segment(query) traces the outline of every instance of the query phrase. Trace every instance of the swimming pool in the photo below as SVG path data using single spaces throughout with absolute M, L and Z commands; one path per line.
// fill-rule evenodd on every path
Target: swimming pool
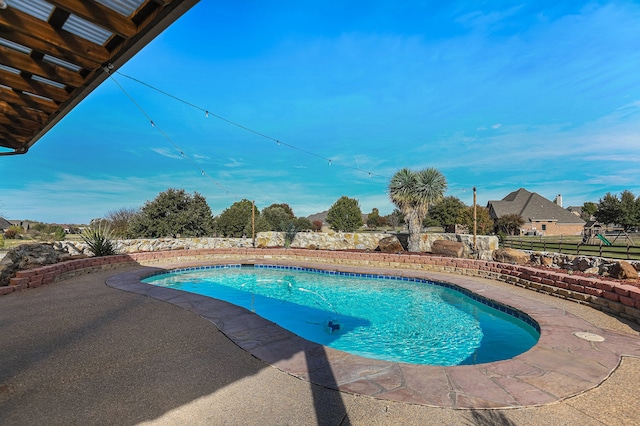
M 229 302 L 247 309 L 310 341 L 365 357 L 416 364 L 441 365 L 460 365 L 484 363 L 511 358 L 531 348 L 539 339 L 539 327 L 528 315 L 449 284 L 409 278 L 343 273 L 302 268 L 265 265 L 246 266 L 227 265 L 211 267 L 186 268 L 148 277 L 143 282 L 200 294 Z

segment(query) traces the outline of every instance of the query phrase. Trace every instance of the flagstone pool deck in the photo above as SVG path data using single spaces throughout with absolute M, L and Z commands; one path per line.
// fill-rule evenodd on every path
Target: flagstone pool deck
M 309 342 L 244 309 L 219 300 L 143 283 L 139 279 L 161 269 L 173 269 L 186 264 L 170 263 L 153 267 L 137 266 L 79 276 L 46 286 L 0 297 L 0 424 L 31 424 L 46 419 L 48 424 L 130 424 L 148 421 L 163 424 L 463 424 L 640 424 L 640 407 L 637 402 L 640 372 L 640 339 L 637 326 L 585 306 L 502 283 L 478 278 L 430 272 L 402 271 L 402 275 L 448 282 L 528 313 L 541 327 L 540 341 L 530 350 L 510 360 L 469 366 L 442 367 L 413 365 L 362 358 Z M 398 275 L 398 270 L 345 266 L 340 270 L 369 274 Z M 327 269 L 327 265 L 295 262 L 295 266 Z M 283 261 L 262 263 L 290 264 Z

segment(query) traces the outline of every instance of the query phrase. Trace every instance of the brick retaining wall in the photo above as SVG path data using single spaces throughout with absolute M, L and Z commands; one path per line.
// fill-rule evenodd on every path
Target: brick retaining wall
M 18 271 L 8 286 L 0 287 L 0 296 L 14 291 L 41 286 L 82 274 L 134 265 L 150 265 L 173 262 L 203 263 L 208 262 L 238 262 L 243 263 L 278 261 L 308 262 L 336 267 L 361 266 L 401 270 L 444 272 L 497 280 L 587 305 L 610 314 L 640 323 L 640 288 L 612 281 L 545 270 L 532 267 L 481 260 L 405 254 L 395 254 L 293 249 L 272 249 L 231 248 L 227 249 L 207 249 L 149 252 L 72 260 L 29 270 Z

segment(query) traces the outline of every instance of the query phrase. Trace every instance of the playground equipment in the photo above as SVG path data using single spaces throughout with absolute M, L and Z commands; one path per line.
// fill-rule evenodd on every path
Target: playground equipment
M 608 232 L 609 237 L 611 237 L 612 233 L 616 233 L 611 241 L 605 235 L 605 227 L 597 222 L 588 222 L 583 229 L 583 235 L 582 244 L 599 245 L 603 244 L 609 246 L 613 245 L 621 236 L 625 240 L 628 246 L 634 246 L 633 241 L 623 228 L 614 228 Z

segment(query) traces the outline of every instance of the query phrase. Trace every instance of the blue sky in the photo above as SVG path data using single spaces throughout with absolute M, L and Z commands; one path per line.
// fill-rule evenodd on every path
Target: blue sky
M 436 167 L 447 177 L 448 193 L 471 205 L 472 187 L 476 185 L 481 206 L 523 186 L 550 199 L 562 193 L 565 208 L 628 189 L 640 196 L 640 3 L 629 1 L 491 1 L 428 2 L 348 1 L 217 2 L 202 0 L 93 92 L 25 155 L 0 157 L 0 216 L 58 223 L 86 223 L 114 209 L 139 207 L 169 187 L 204 194 L 215 216 L 240 198 L 255 200 L 259 209 L 274 203 L 288 203 L 299 217 L 325 210 L 342 195 L 358 199 L 365 214 L 375 206 L 385 215 L 393 210 L 387 194 L 388 180 L 398 169 Z M 200 111 L 131 80 L 127 75 L 211 112 L 208 118 Z M 283 145 L 217 118 L 214 114 L 280 141 Z M 155 129 L 127 93 L 156 125 Z

